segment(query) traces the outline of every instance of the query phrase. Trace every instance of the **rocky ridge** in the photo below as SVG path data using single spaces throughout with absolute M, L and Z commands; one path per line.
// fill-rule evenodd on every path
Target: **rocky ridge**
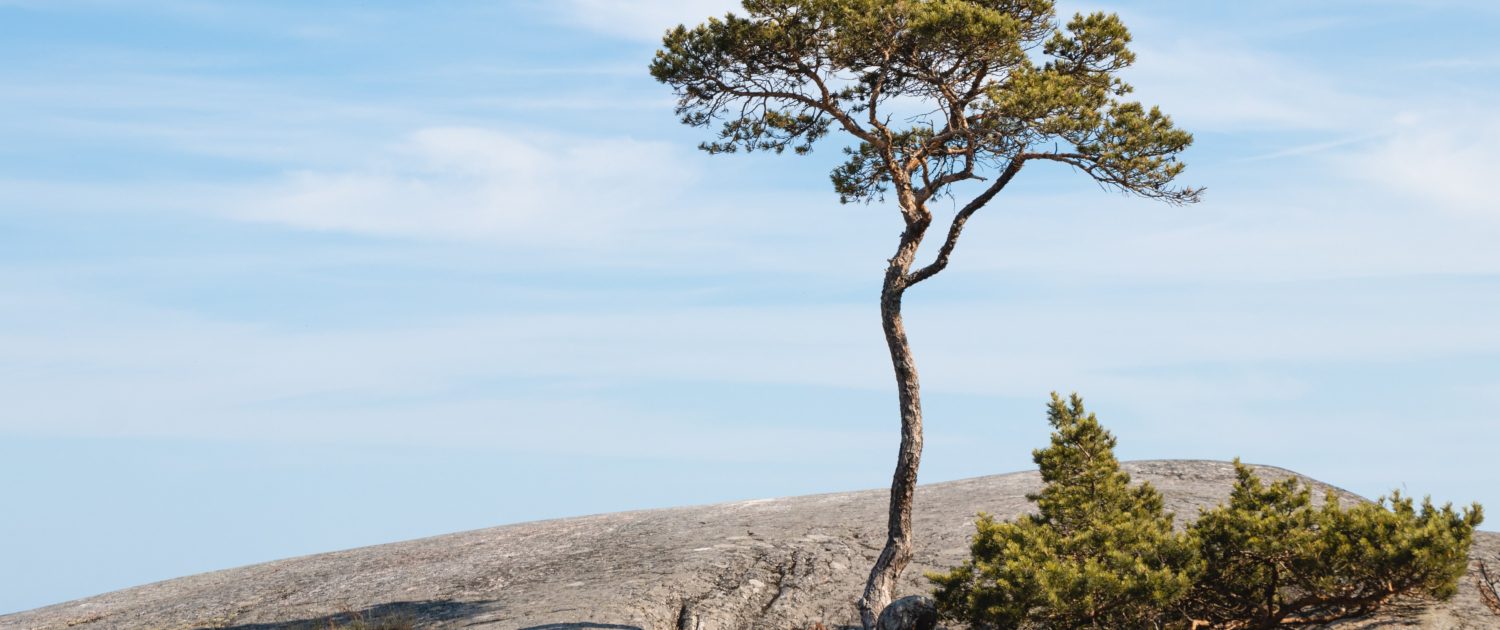
M 478 628 L 502 630 L 716 630 L 749 629 L 806 630 L 818 622 L 831 630 L 858 622 L 853 603 L 884 536 L 886 491 L 862 491 L 611 514 L 526 523 L 290 559 L 175 579 L 0 617 L 0 629 L 156 630 L 322 628 L 350 617 L 409 619 L 419 628 Z M 1024 495 L 1040 487 L 1040 475 L 1032 471 L 919 486 L 915 499 L 916 559 L 903 577 L 902 595 L 929 592 L 923 573 L 949 567 L 963 560 L 976 511 L 1008 518 L 1031 509 Z M 1170 460 L 1125 463 L 1127 472 L 1156 486 L 1181 521 L 1225 499 L 1235 477 L 1231 463 Z M 1486 608 L 1470 575 L 1453 601 L 1427 605 L 1412 602 L 1376 618 L 1342 623 L 1339 628 L 1500 628 L 1500 618 Z M 1478 535 L 1472 558 L 1500 568 L 1500 534 Z M 1295 474 L 1278 468 L 1257 467 L 1268 480 Z M 1348 493 L 1308 479 L 1317 489 Z

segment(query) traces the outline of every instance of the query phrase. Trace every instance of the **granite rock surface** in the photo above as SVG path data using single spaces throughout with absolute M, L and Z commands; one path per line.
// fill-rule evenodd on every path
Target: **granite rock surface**
M 407 619 L 416 627 L 509 630 L 806 630 L 819 623 L 830 630 L 858 624 L 854 602 L 883 541 L 887 492 L 874 490 L 600 515 L 519 524 L 290 559 L 169 580 L 0 617 L 0 629 L 154 630 L 324 628 L 357 615 L 367 620 Z M 916 555 L 897 595 L 929 594 L 924 572 L 944 569 L 964 560 L 977 511 L 1010 518 L 1032 508 L 1024 496 L 1040 487 L 1039 474 L 1032 471 L 919 486 L 915 500 Z M 1181 522 L 1226 498 L 1235 476 L 1228 462 L 1169 460 L 1125 463 L 1127 472 L 1156 486 Z M 1453 600 L 1436 604 L 1410 603 L 1376 618 L 1342 623 L 1337 628 L 1500 628 L 1500 618 L 1485 608 L 1471 574 Z M 1480 533 L 1471 557 L 1500 569 L 1500 534 Z M 1295 474 L 1279 468 L 1257 467 L 1265 479 Z M 1309 480 L 1319 496 L 1330 486 Z

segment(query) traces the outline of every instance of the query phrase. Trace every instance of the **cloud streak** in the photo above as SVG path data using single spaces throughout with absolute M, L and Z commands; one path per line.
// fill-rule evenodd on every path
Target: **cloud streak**
M 712 454 L 706 443 L 743 444 L 747 429 L 677 411 L 669 399 L 649 406 L 618 392 L 650 382 L 685 389 L 708 384 L 885 392 L 889 379 L 873 304 L 756 305 L 739 307 L 671 306 L 613 311 L 585 301 L 577 308 L 436 319 L 363 330 L 305 332 L 261 325 L 212 321 L 187 313 L 92 300 L 12 283 L 5 309 L 0 391 L 11 411 L 0 419 L 0 431 L 38 434 L 304 440 L 347 439 L 380 443 L 459 440 L 496 447 L 599 455 L 610 446 L 631 452 L 659 447 L 625 440 L 625 433 L 684 435 L 703 444 L 672 446 Z M 1230 406 L 1303 397 L 1305 386 L 1271 366 L 1402 362 L 1500 352 L 1500 337 L 1488 314 L 1500 311 L 1500 299 L 1459 282 L 1439 289 L 1416 283 L 1370 296 L 1353 284 L 1337 291 L 1315 284 L 1241 296 L 1238 289 L 1157 292 L 1155 299 L 1067 297 L 1006 301 L 913 299 L 907 316 L 929 394 L 1026 397 L 1062 386 L 1144 409 L 1192 400 Z M 1218 375 L 1190 368 L 1203 365 L 1262 366 Z M 113 312 L 111 324 L 101 328 L 88 314 Z M 807 417 L 806 432 L 834 430 Z M 614 438 L 574 440 L 572 434 Z
M 1500 127 L 1491 111 L 1440 111 L 1423 114 L 1408 113 L 1398 119 L 1396 130 L 1369 150 L 1343 154 L 1336 166 L 1368 183 L 1396 194 L 1408 203 L 1420 208 L 1492 220 L 1500 220 L 1500 207 L 1495 203 L 1491 185 L 1496 172 L 1500 172 L 1500 158 L 1492 150 L 1500 141 Z
M 586 248 L 638 238 L 640 230 L 662 229 L 687 217 L 669 211 L 680 206 L 678 189 L 691 184 L 696 172 L 678 151 L 662 143 L 624 139 L 576 139 L 507 133 L 489 129 L 444 127 L 418 130 L 379 163 L 362 170 L 341 172 L 299 171 L 266 194 L 242 204 L 235 216 L 307 229 L 345 231 L 360 234 L 491 242 L 515 245 L 545 243 L 555 247 Z

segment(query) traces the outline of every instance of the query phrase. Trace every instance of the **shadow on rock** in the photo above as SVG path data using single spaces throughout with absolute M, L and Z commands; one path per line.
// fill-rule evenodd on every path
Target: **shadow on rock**
M 637 626 L 587 622 L 575 622 L 573 623 L 552 623 L 524 628 L 518 630 L 644 630 Z
M 350 610 L 319 617 L 290 621 L 222 626 L 212 626 L 212 630 L 322 630 L 352 628 L 375 630 L 405 630 L 422 627 L 432 623 L 474 617 L 485 611 L 484 602 L 461 602 L 449 600 L 429 600 L 413 602 L 395 602 L 374 606 L 360 610 Z M 211 630 L 208 626 L 197 630 Z

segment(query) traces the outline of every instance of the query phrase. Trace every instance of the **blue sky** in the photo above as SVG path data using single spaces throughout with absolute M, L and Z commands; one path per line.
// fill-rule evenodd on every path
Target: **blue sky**
M 730 0 L 594 0 L 408 3 L 0 0 L 0 337 L 0 611 L 14 611 L 167 577 L 301 554 L 563 515 L 885 486 L 897 439 L 894 393 L 875 311 L 881 269 L 900 229 L 894 208 L 838 205 L 825 175 L 839 154 L 833 143 L 808 156 L 709 156 L 693 150 L 701 134 L 676 124 L 669 93 L 644 72 L 662 28 L 731 9 Z M 1122 458 L 1233 458 L 1288 467 L 1373 497 L 1391 489 L 1500 507 L 1492 452 L 1500 439 L 1500 208 L 1490 197 L 1500 139 L 1500 7 L 1488 1 L 1166 2 L 1064 3 L 1061 10 L 1117 10 L 1137 36 L 1136 92 L 1197 135 L 1184 181 L 1210 189 L 1202 205 L 1176 209 L 1103 192 L 1067 169 L 1031 169 L 971 222 L 950 270 L 908 294 L 908 323 L 926 390 L 928 445 L 923 481 L 1023 470 L 1044 438 L 1046 393 L 1078 390 L 1119 438 Z

